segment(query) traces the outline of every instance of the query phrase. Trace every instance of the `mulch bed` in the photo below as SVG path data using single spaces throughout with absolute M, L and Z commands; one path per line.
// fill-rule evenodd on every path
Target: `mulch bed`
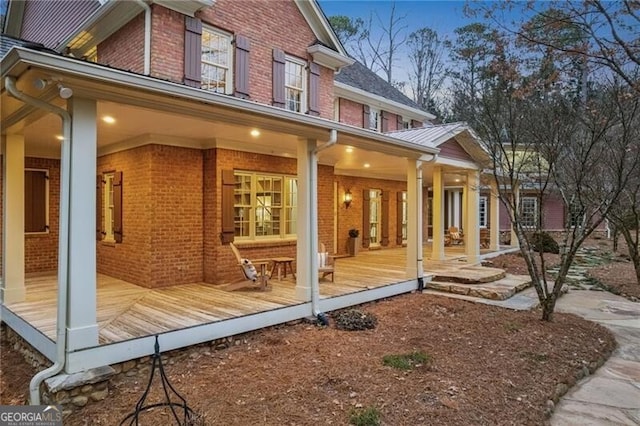
M 492 267 L 503 269 L 508 273 L 518 275 L 529 275 L 529 273 L 524 259 L 518 251 L 517 253 L 503 254 L 490 259 L 489 259 Z M 560 264 L 560 255 L 549 253 L 544 253 L 545 267 L 547 270 Z M 540 259 L 537 257 L 538 266 L 540 266 Z
M 637 280 L 633 263 L 629 261 L 618 261 L 609 264 L 603 265 L 599 267 L 590 269 L 588 273 L 590 277 L 594 278 L 600 282 L 608 290 L 634 301 L 640 301 L 640 285 Z
M 378 317 L 378 325 L 374 330 L 342 331 L 333 327 L 319 327 L 307 324 L 274 327 L 247 335 L 245 344 L 218 351 L 208 346 L 194 348 L 184 361 L 165 366 L 171 382 L 204 416 L 207 424 L 242 425 L 258 424 L 275 425 L 348 424 L 352 412 L 371 407 L 378 409 L 383 425 L 436 424 L 440 425 L 499 424 L 538 425 L 546 423 L 547 401 L 553 397 L 559 383 L 574 384 L 586 365 L 593 368 L 610 354 L 615 346 L 613 336 L 605 328 L 572 315 L 556 313 L 552 323 L 541 322 L 539 312 L 518 312 L 430 295 L 410 294 L 366 305 L 360 308 Z M 92 404 L 65 419 L 65 425 L 116 424 L 133 409 L 147 382 L 147 377 L 120 377 L 112 382 L 107 400 Z M 2 393 L 2 404 L 20 401 L 18 389 L 27 390 L 31 372 L 16 368 L 17 362 L 9 349 L 2 352 L 2 383 L 12 389 Z M 383 356 L 423 351 L 432 361 L 408 372 L 383 365 Z M 161 409 L 142 416 L 143 424 L 169 424 L 167 413 Z M 159 397 L 157 386 L 149 400 Z

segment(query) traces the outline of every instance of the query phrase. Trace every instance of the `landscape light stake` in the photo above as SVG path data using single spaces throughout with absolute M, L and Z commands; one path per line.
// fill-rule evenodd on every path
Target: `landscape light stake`
M 123 426 L 129 420 L 128 426 L 139 425 L 139 416 L 142 412 L 159 407 L 168 407 L 170 408 L 174 418 L 179 426 L 187 425 L 187 422 L 193 418 L 194 412 L 187 404 L 186 400 L 176 391 L 169 381 L 164 370 L 159 347 L 158 337 L 156 334 L 155 338 L 154 353 L 152 357 L 152 367 L 148 384 L 143 394 L 137 404 L 134 412 L 126 416 L 119 425 Z M 149 405 L 145 405 L 145 401 L 151 388 L 153 382 L 156 366 L 160 373 L 161 382 L 166 401 Z M 181 402 L 172 402 L 169 390 L 178 398 Z M 182 424 L 176 409 L 184 411 Z

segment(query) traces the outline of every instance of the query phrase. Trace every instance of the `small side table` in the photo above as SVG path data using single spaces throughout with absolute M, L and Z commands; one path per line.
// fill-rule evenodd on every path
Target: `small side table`
M 295 271 L 294 273 L 292 266 L 292 262 L 296 259 L 288 257 L 277 257 L 269 259 L 273 264 L 271 270 L 271 276 L 272 278 L 274 273 L 277 269 L 277 277 L 279 282 L 281 279 L 281 269 L 284 265 L 284 272 L 282 277 L 286 278 L 287 274 L 287 265 L 295 280 L 296 278 Z

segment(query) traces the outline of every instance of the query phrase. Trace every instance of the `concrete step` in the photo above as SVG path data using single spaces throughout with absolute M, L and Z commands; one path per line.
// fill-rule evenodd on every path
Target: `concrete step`
M 503 279 L 507 275 L 503 269 L 478 266 L 462 267 L 448 271 L 437 271 L 434 275 L 434 281 L 455 283 L 472 284 L 489 283 Z
M 434 290 L 457 294 L 494 300 L 505 300 L 511 297 L 517 293 L 531 286 L 530 276 L 506 274 L 503 278 L 488 283 L 470 284 L 455 282 L 441 282 L 436 276 L 432 282 L 427 283 L 426 288 Z

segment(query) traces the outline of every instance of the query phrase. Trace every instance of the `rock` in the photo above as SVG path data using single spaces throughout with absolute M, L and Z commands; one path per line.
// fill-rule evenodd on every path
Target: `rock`
M 135 370 L 130 370 L 125 373 L 125 376 L 129 377 L 133 377 L 133 376 L 137 375 L 138 372 Z
M 91 400 L 96 401 L 100 401 L 105 399 L 108 395 L 108 389 L 106 388 L 104 389 L 92 392 L 90 395 Z
M 586 366 L 585 365 L 582 369 L 583 375 L 583 377 L 585 377 L 589 376 L 590 372 L 588 367 Z
M 71 400 L 72 404 L 78 407 L 84 407 L 87 403 L 89 398 L 83 395 L 80 395 L 75 397 Z
M 81 387 L 81 393 L 85 394 L 88 393 L 93 390 L 93 386 L 91 385 L 85 385 Z
M 99 383 L 98 383 L 94 385 L 94 390 L 97 390 L 95 391 L 106 389 L 108 386 L 108 381 L 104 381 Z
M 81 388 L 77 387 L 73 389 L 71 389 L 70 394 L 72 397 L 76 396 L 80 394 L 80 389 Z
M 556 401 L 560 399 L 568 390 L 568 386 L 564 383 L 560 383 L 556 385 L 556 388 L 554 394 L 554 401 Z
M 136 366 L 136 361 L 134 360 L 130 360 L 125 362 L 122 364 L 122 372 L 126 372 L 125 373 L 129 371 Z

